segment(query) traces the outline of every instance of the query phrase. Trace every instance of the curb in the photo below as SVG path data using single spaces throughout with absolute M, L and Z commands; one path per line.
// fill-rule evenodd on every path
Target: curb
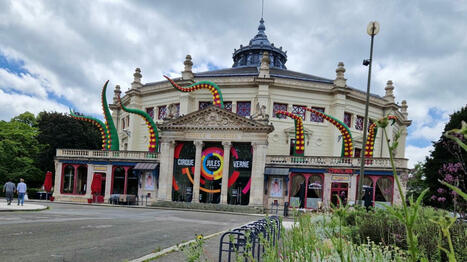
M 176 252 L 180 250 L 180 248 L 181 248 L 195 242 L 197 240 L 192 239 L 192 240 L 166 248 L 156 253 L 152 253 L 136 259 L 128 261 L 131 262 L 142 262 L 147 261 L 150 259 L 155 259 L 157 258 L 165 255 L 172 252 Z M 229 230 L 224 230 L 204 237 L 205 240 L 207 240 L 214 237 L 224 233 L 228 231 Z
M 213 213 L 226 214 L 239 215 L 243 215 L 261 217 L 266 216 L 266 214 L 243 213 L 239 212 L 221 211 L 214 210 L 196 209 L 192 209 L 172 207 L 168 207 L 146 206 L 124 205 L 107 204 L 105 203 L 100 204 L 90 203 L 83 203 L 63 201 L 57 201 L 49 202 L 49 200 L 47 203 L 67 204 L 76 205 L 107 207 L 113 208 L 117 207 L 130 208 L 153 209 L 171 210 L 180 211 L 190 211 L 194 212 Z M 46 201 L 48 200 L 27 200 L 30 202 L 41 202 Z

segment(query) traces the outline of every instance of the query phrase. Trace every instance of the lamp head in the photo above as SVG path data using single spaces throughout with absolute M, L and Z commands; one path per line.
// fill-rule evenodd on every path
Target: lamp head
M 369 23 L 367 27 L 367 31 L 368 35 L 373 36 L 375 36 L 379 31 L 380 30 L 380 26 L 378 22 L 374 21 L 373 21 Z

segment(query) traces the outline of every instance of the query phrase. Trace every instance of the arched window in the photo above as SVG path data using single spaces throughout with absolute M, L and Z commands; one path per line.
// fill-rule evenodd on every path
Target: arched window
M 115 194 L 124 194 L 125 176 L 125 169 L 122 167 L 118 167 L 114 169 L 113 178 L 113 186 L 112 193 Z
M 133 168 L 130 168 L 128 171 L 127 190 L 126 194 L 138 195 L 138 178 L 135 172 L 133 172 Z
M 304 207 L 305 187 L 305 177 L 301 174 L 297 174 L 292 177 L 291 187 L 290 194 L 291 198 L 290 199 L 290 206 L 298 208 L 299 207 L 303 208 Z
M 64 179 L 62 192 L 65 193 L 73 193 L 74 181 L 74 167 L 71 165 L 67 165 L 64 169 Z
M 318 209 L 319 207 L 319 202 L 322 202 L 322 196 L 323 180 L 321 176 L 319 175 L 313 175 L 308 178 L 307 191 L 306 207 L 309 208 Z
M 77 185 L 76 192 L 78 194 L 82 194 L 82 195 L 86 193 L 87 183 L 87 167 L 85 166 L 79 166 L 77 170 Z
M 393 179 L 389 177 L 381 177 L 377 180 L 375 190 L 375 201 L 382 202 L 392 203 L 393 193 Z

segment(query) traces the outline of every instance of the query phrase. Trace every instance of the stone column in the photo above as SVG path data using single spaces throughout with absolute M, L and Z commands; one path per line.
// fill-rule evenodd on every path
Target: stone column
M 56 197 L 61 193 L 62 175 L 62 163 L 57 160 L 54 160 L 55 164 L 55 178 L 53 190 L 53 196 Z
M 173 172 L 173 163 L 174 145 L 174 141 L 162 140 L 161 143 L 160 164 L 159 185 L 157 200 L 170 201 L 172 192 L 171 190 L 172 186 Z
M 94 166 L 93 164 L 88 164 L 87 167 L 87 174 L 86 191 L 86 195 L 85 193 L 86 198 L 90 198 L 92 197 L 91 193 L 91 186 L 93 178 L 93 174 Z
M 168 169 L 166 185 L 167 185 L 166 198 L 167 201 L 172 201 L 172 184 L 173 178 L 174 158 L 174 151 L 176 143 L 173 139 L 169 142 L 168 161 Z
M 331 178 L 331 174 L 324 174 L 323 191 L 323 207 L 326 208 L 330 208 L 330 204 L 331 186 L 331 182 L 332 184 Z
M 110 197 L 112 188 L 112 179 L 113 167 L 110 163 L 110 165 L 107 165 L 107 169 L 105 173 L 106 175 L 105 180 L 106 178 L 105 187 L 105 191 L 104 198 L 107 202 Z
M 357 175 L 352 175 L 350 178 L 349 188 L 348 193 L 348 202 L 354 202 L 356 205 L 356 201 L 357 183 Z
M 253 152 L 252 167 L 251 180 L 250 195 L 249 206 L 264 206 L 263 200 L 264 194 L 264 174 L 266 157 L 267 149 L 267 142 L 252 142 Z
M 229 141 L 223 141 L 222 144 L 224 148 L 224 153 L 223 158 L 224 164 L 222 176 L 221 191 L 221 204 L 227 204 L 228 187 L 229 171 L 230 155 L 230 151 L 232 143 Z
M 201 156 L 203 144 L 203 142 L 199 140 L 195 140 L 194 143 L 196 148 L 195 163 L 195 170 L 194 179 L 192 201 L 194 203 L 198 203 L 199 201 L 200 182 L 201 164 Z

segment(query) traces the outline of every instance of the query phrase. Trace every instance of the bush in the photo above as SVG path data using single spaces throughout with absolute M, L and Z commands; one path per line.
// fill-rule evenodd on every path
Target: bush
M 368 212 L 364 209 L 360 208 L 355 208 L 354 210 L 350 210 L 346 213 L 345 222 L 345 226 L 349 227 L 351 232 L 350 236 L 353 242 L 362 244 L 367 243 L 368 239 L 373 242 L 385 245 L 394 245 L 405 250 L 407 249 L 406 233 L 404 225 L 396 218 L 384 209 L 378 209 Z M 437 261 L 446 259 L 445 255 L 441 253 L 437 246 L 440 240 L 437 225 L 429 220 L 435 217 L 443 215 L 444 211 L 440 211 L 429 207 L 424 207 L 419 209 L 419 214 L 414 228 L 418 238 L 418 246 L 421 252 L 431 261 Z M 467 225 L 464 223 L 456 223 L 450 229 L 453 245 L 458 261 L 467 261 L 467 249 L 464 244 L 467 242 Z M 440 244 L 446 248 L 448 244 L 444 238 Z

